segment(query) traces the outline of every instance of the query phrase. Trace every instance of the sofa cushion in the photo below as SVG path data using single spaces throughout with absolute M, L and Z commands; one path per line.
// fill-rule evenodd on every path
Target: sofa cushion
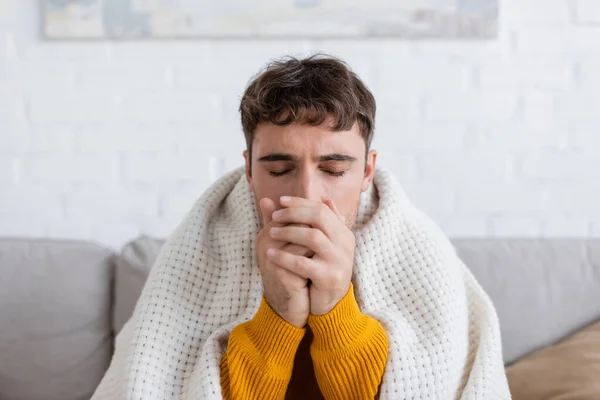
M 559 340 L 600 318 L 600 240 L 594 239 L 571 240 L 549 239 L 540 240 L 512 239 L 453 240 L 458 253 L 490 297 L 496 308 L 500 322 L 505 363 L 510 363 L 525 355 Z
M 158 255 L 164 241 L 145 236 L 141 236 L 135 240 L 125 245 L 121 252 L 116 258 L 115 265 L 116 269 L 115 276 L 116 276 L 114 292 L 112 325 L 115 336 L 119 333 L 123 326 L 131 316 L 145 283 L 151 268 Z
M 589 400 L 600 398 L 600 321 L 580 331 L 563 341 L 534 353 L 520 360 L 507 368 L 507 375 L 512 395 L 514 400 L 550 400 L 554 399 Z
M 0 398 L 15 400 L 58 399 L 65 400 L 90 398 L 109 364 L 112 353 L 112 339 L 110 321 L 111 283 L 113 271 L 112 254 L 109 250 L 90 244 L 58 241 L 2 239 L 0 243 L 0 349 Z

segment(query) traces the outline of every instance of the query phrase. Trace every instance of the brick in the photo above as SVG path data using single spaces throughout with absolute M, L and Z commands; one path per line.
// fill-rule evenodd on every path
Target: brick
M 452 238 L 461 238 L 484 237 L 489 236 L 489 229 L 487 219 L 483 216 L 472 216 L 456 215 L 452 215 L 438 218 L 440 227 L 442 228 L 446 235 Z
M 581 127 L 574 127 L 570 130 L 569 135 L 569 139 L 571 146 L 577 149 L 600 149 L 600 136 L 596 130 L 593 126 L 587 126 L 585 125 Z
M 573 53 L 594 57 L 597 57 L 597 55 L 600 50 L 600 26 L 595 26 L 593 27 L 577 27 L 573 28 L 569 31 L 570 49 Z
M 391 171 L 402 184 L 416 180 L 416 161 L 413 155 L 402 152 L 398 149 L 382 147 L 378 149 L 377 165 L 385 168 Z
M 48 153 L 53 155 L 62 154 L 72 154 L 74 146 L 73 141 L 73 133 L 72 129 L 63 125 L 43 124 L 45 125 L 37 125 L 32 128 L 29 150 L 36 153 Z
M 168 85 L 167 78 L 167 70 L 165 65 L 148 65 L 148 63 L 130 63 L 105 66 L 99 66 L 91 64 L 86 64 L 82 66 L 78 66 L 76 70 L 77 82 L 78 87 L 88 92 L 117 92 L 144 91 L 161 91 L 166 89 Z
M 443 57 L 468 61 L 477 61 L 484 57 L 508 57 L 512 55 L 513 49 L 511 33 L 508 29 L 499 29 L 498 37 L 493 40 L 485 40 L 481 41 L 465 40 L 430 39 L 426 40 L 408 41 L 409 50 L 411 55 L 418 57 L 426 56 Z M 395 53 L 386 53 L 390 55 Z
M 4 123 L 10 122 L 11 123 L 23 121 L 25 116 L 23 100 L 20 96 L 16 95 L 13 96 L 0 93 L 0 120 Z
M 516 38 L 516 45 L 518 52 L 529 56 L 542 54 L 547 55 L 579 55 L 595 57 L 600 49 L 600 26 L 598 27 L 572 27 L 568 29 L 555 27 L 533 28 L 524 28 L 517 31 Z
M 39 238 L 46 237 L 44 234 L 44 227 L 45 223 L 42 219 L 31 216 L 23 212 L 23 213 L 16 215 L 0 215 L 2 222 L 0 225 L 0 236 L 7 238 L 30 238 L 35 237 Z
M 118 161 L 116 156 L 91 157 L 89 156 L 37 156 L 39 157 L 23 159 L 23 179 L 28 182 L 81 182 L 112 183 L 117 181 L 118 177 Z
M 522 0 L 520 1 L 510 1 L 502 4 L 504 21 L 507 26 L 514 27 L 546 26 L 550 25 L 555 26 L 565 26 L 571 23 L 570 17 L 571 13 L 569 2 L 562 0 Z
M 156 238 L 168 238 L 181 222 L 187 213 L 186 213 L 179 217 L 175 217 L 169 216 L 165 218 L 146 218 L 142 221 L 136 224 L 140 234 Z M 118 244 L 119 248 L 121 245 L 119 242 Z
M 588 236 L 591 228 L 591 223 L 589 219 L 579 216 L 565 216 L 549 215 L 542 220 L 542 237 L 562 238 L 566 237 L 573 238 L 582 238 Z
M 409 129 L 396 123 L 396 130 L 394 138 L 398 139 L 393 141 L 400 144 L 401 149 L 418 150 L 446 150 L 453 149 L 462 151 L 471 137 L 472 133 L 468 124 L 460 122 L 450 122 L 442 123 L 422 121 L 413 128 Z M 385 138 L 391 137 L 385 130 L 378 128 L 378 132 Z
M 138 190 L 131 188 L 119 187 L 111 190 L 99 189 L 86 189 L 88 190 L 75 189 L 69 192 L 65 196 L 66 217 L 77 220 L 80 219 L 85 219 L 92 215 L 97 219 L 102 218 L 122 218 L 135 221 L 141 217 L 157 217 L 159 213 L 159 206 L 158 195 L 152 190 Z
M 588 150 L 588 152 L 561 151 L 541 151 L 536 154 L 532 153 L 528 154 L 523 163 L 523 172 L 526 177 L 538 179 L 552 180 L 585 181 L 591 179 L 600 181 L 600 153 L 596 150 Z
M 11 157 L 0 157 L 0 183 L 16 183 L 18 178 L 17 171 L 17 166 L 18 164 L 16 159 Z
M 340 58 L 349 65 L 349 66 L 371 90 L 385 89 L 385 82 L 381 86 L 381 79 L 378 78 L 377 66 L 398 60 L 403 60 L 410 56 L 411 46 L 410 41 L 364 41 L 326 40 L 317 40 L 309 42 L 310 50 L 309 54 L 321 51 L 326 48 L 328 53 Z
M 24 121 L 17 122 L 5 120 L 6 121 L 0 120 L 0 154 L 22 154 L 28 149 L 30 140 L 29 132 L 29 128 Z
M 111 45 L 106 41 L 56 41 L 49 43 L 42 41 L 28 41 L 17 44 L 17 54 L 18 58 L 26 61 L 41 62 L 55 61 L 68 62 L 86 62 L 107 63 L 109 58 Z
M 516 47 L 519 53 L 525 54 L 528 56 L 543 54 L 557 54 L 555 55 L 567 54 L 571 51 L 570 46 L 571 38 L 568 31 L 564 29 L 558 29 L 555 27 L 537 27 L 535 28 L 525 28 L 519 29 L 516 33 Z
M 211 154 L 208 159 L 209 166 L 208 171 L 208 177 L 210 184 L 217 180 L 227 172 L 226 157 L 222 154 Z
M 9 38 L 3 36 L 0 40 L 0 62 L 4 63 L 8 63 L 11 57 L 9 51 L 9 47 L 11 43 Z
M 436 93 L 443 92 L 455 94 L 466 91 L 470 87 L 472 72 L 467 63 L 454 62 L 450 59 L 424 57 L 409 59 L 398 59 L 394 58 L 377 64 L 375 68 L 376 78 L 375 76 L 376 88 L 397 88 L 402 91 L 408 91 L 412 93 L 432 92 Z
M 417 145 L 419 140 L 417 137 L 419 134 L 418 130 L 421 129 L 421 125 L 426 123 L 426 121 L 420 121 L 417 115 L 403 120 L 401 115 L 396 116 L 391 113 L 386 113 L 385 117 L 379 115 L 379 111 L 380 103 L 378 107 L 372 144 L 372 148 L 379 150 L 389 147 L 393 147 L 398 150 L 407 148 L 409 144 L 413 144 Z
M 55 221 L 43 221 L 41 228 L 42 234 L 45 238 L 49 238 L 57 240 L 74 239 L 88 241 L 93 241 L 97 242 L 97 238 L 93 234 L 94 215 L 91 214 L 77 220 L 67 219 L 63 219 Z M 103 221 L 95 221 L 96 224 L 107 223 L 109 222 L 105 220 Z M 112 225 L 114 230 L 117 225 Z
M 354 61 L 360 61 L 366 59 L 376 62 L 389 60 L 393 58 L 403 59 L 410 56 L 412 51 L 412 45 L 409 41 L 393 40 L 368 40 L 364 41 L 325 39 L 315 39 L 307 43 L 308 47 L 308 51 L 310 54 L 323 51 L 341 58 L 352 66 Z M 297 44 L 294 48 L 302 48 L 302 44 Z M 285 48 L 279 51 L 285 52 Z
M 72 67 L 66 63 L 45 62 L 41 64 L 38 62 L 32 62 L 14 61 L 12 62 L 0 63 L 0 92 L 20 94 L 22 95 L 53 91 L 62 93 L 72 90 L 74 81 Z
M 155 61 L 162 63 L 170 62 L 170 60 L 186 60 L 195 61 L 208 60 L 212 59 L 212 53 L 213 44 L 209 41 L 201 41 L 197 40 L 189 41 L 163 41 L 150 40 L 146 41 L 123 41 L 111 42 L 108 51 L 109 56 L 111 60 L 118 63 L 123 61 L 128 62 L 138 61 L 142 62 Z
M 472 154 L 466 153 L 455 154 L 444 151 L 429 152 L 419 155 L 417 159 L 418 173 L 418 177 L 426 181 L 443 182 L 451 181 L 466 182 L 475 182 L 498 181 L 504 180 L 512 175 L 512 159 L 503 153 L 477 152 Z
M 64 218 L 64 208 L 62 195 L 58 189 L 52 188 L 29 186 L 21 186 L 9 188 L 4 188 L 0 197 L 0 214 L 2 219 L 12 216 L 15 220 L 17 216 L 25 221 L 38 219 L 54 221 Z
M 596 217 L 596 219 L 590 223 L 589 234 L 590 238 L 591 237 L 597 238 L 600 237 L 600 217 Z
M 593 213 L 598 214 L 598 193 L 600 193 L 600 183 L 596 180 L 580 184 L 567 181 L 565 182 L 556 182 L 552 185 L 548 187 L 548 198 L 545 206 L 549 209 L 557 213 L 572 214 L 580 214 Z
M 125 160 L 123 174 L 126 181 L 154 182 L 167 181 L 188 181 L 197 182 L 200 184 L 208 180 L 207 172 L 209 167 L 209 162 L 206 155 L 198 155 L 178 156 L 160 156 L 156 157 L 148 156 L 140 156 L 134 155 Z
M 247 149 L 244 137 L 242 133 L 238 132 L 234 135 L 228 132 L 220 137 L 218 131 L 196 132 L 191 135 L 177 136 L 177 145 L 176 156 L 185 159 L 189 159 L 198 158 L 201 154 L 205 159 L 207 168 L 205 175 L 209 182 L 213 182 L 225 173 L 243 165 L 244 165 L 243 151 Z M 217 136 L 209 140 L 207 132 L 210 132 L 210 136 Z
M 74 95 L 59 95 L 35 95 L 30 100 L 30 117 L 33 123 L 78 122 L 103 122 L 115 119 L 117 102 L 112 95 L 86 95 L 82 94 Z
M 428 96 L 425 100 L 425 118 L 430 121 L 508 121 L 513 119 L 516 115 L 518 102 L 516 93 L 509 91 L 499 91 L 472 92 L 460 97 L 443 94 L 436 96 Z
M 502 184 L 482 183 L 468 187 L 461 187 L 456 189 L 456 208 L 458 212 L 469 213 L 480 213 L 485 214 L 519 212 L 543 212 L 552 206 L 547 202 L 549 197 L 547 187 L 537 184 L 515 182 Z
M 600 62 L 596 60 L 585 60 L 580 63 L 578 71 L 579 73 L 579 85 L 582 90 L 594 90 L 596 91 L 600 89 Z
M 141 123 L 124 123 L 102 124 L 89 126 L 85 126 L 78 130 L 75 136 L 75 147 L 77 152 L 94 153 L 99 153 L 126 152 L 132 153 L 141 152 L 159 152 L 168 153 L 173 150 L 177 142 L 177 138 L 173 133 L 173 127 L 169 124 L 156 123 L 152 124 Z M 197 131 L 195 135 L 201 135 Z
M 487 60 L 477 66 L 477 83 L 484 88 L 516 88 L 520 87 L 529 88 L 556 89 L 569 89 L 573 83 L 573 66 L 567 62 L 549 59 L 545 60 L 538 57 L 533 57 L 529 59 L 518 58 L 509 60 L 503 59 L 495 59 Z
M 496 237 L 521 237 L 536 238 L 540 237 L 542 224 L 539 219 L 525 216 L 518 216 L 504 215 L 502 216 L 494 217 L 490 218 L 489 225 L 489 235 Z
M 128 96 L 124 99 L 122 107 L 123 112 L 125 113 L 124 117 L 127 121 L 166 122 L 215 121 L 220 119 L 219 99 L 209 94 L 170 94 L 168 95 Z
M 241 59 L 245 62 L 258 62 L 257 68 L 261 68 L 269 62 L 289 55 L 294 56 L 304 56 L 308 54 L 311 48 L 310 42 L 303 40 L 264 40 L 266 41 L 257 40 L 250 46 L 237 40 L 220 40 L 218 41 L 209 41 L 209 50 L 212 60 L 226 64 L 231 63 L 239 63 Z
M 402 185 L 404 189 L 414 205 L 432 217 L 446 215 L 450 214 L 454 207 L 453 191 L 448 185 L 427 183 L 417 181 Z
M 574 11 L 575 9 L 574 17 L 575 23 L 582 24 L 600 24 L 600 9 L 598 6 L 598 2 L 594 0 L 574 0 Z
M 532 89 L 523 91 L 521 102 L 521 117 L 529 130 L 539 130 L 544 129 L 548 130 L 553 129 L 556 124 L 555 118 L 557 106 L 557 102 L 555 92 Z
M 4 41 L 0 41 L 0 60 L 4 60 L 7 62 L 13 62 L 18 59 L 17 50 L 17 46 L 14 39 L 14 33 L 10 32 L 4 36 Z
M 556 124 L 552 127 L 530 127 L 526 121 L 515 121 L 508 123 L 477 123 L 472 126 L 472 136 L 467 139 L 473 148 L 486 150 L 493 149 L 504 152 L 509 151 L 518 151 L 526 155 L 531 151 L 537 150 L 540 148 L 562 148 L 566 147 L 569 140 L 569 130 L 562 127 Z
M 176 152 L 183 153 L 193 153 L 222 150 L 227 149 L 233 151 L 237 157 L 241 157 L 241 153 L 246 147 L 245 140 L 239 119 L 226 119 L 222 121 L 208 121 L 199 127 L 195 124 L 182 123 L 172 124 L 168 133 L 174 145 Z
M 598 112 L 597 104 L 600 104 L 600 93 L 596 91 L 570 91 L 557 96 L 557 118 L 573 123 L 580 122 L 590 123 L 600 122 L 600 115 Z
M 266 60 L 240 63 L 191 63 L 175 66 L 173 70 L 175 89 L 183 91 L 190 91 L 207 90 L 226 93 L 235 93 L 241 95 L 253 76 L 259 72 Z
M 410 92 L 392 92 L 388 90 L 384 90 L 373 93 L 377 103 L 377 120 L 387 121 L 391 121 L 404 124 L 409 123 L 413 123 L 422 119 L 422 114 L 420 98 L 411 94 Z
M 161 201 L 161 208 L 163 216 L 171 219 L 178 218 L 182 218 L 190 211 L 192 207 L 208 187 L 208 185 L 197 181 L 193 185 L 188 187 L 175 189 L 163 194 Z
M 90 221 L 91 229 L 91 235 L 94 239 L 95 242 L 113 249 L 119 251 L 124 244 L 143 234 L 138 225 L 118 218 L 110 218 L 112 219 L 99 220 L 93 219 Z

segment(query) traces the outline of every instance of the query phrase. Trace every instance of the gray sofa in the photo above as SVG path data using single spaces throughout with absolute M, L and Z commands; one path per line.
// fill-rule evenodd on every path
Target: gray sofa
M 118 254 L 97 245 L 79 242 L 23 239 L 0 239 L 0 400 L 89 399 L 108 366 L 113 349 L 113 339 L 130 315 L 162 241 L 142 236 L 130 243 Z M 509 364 L 535 350 L 552 344 L 600 318 L 600 240 L 520 240 L 483 239 L 454 241 L 457 251 L 489 294 L 497 309 L 501 325 L 505 363 Z

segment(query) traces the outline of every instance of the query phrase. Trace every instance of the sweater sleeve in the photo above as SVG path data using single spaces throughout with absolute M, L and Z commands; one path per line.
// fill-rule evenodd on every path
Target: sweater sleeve
M 234 328 L 229 338 L 226 354 L 222 357 L 220 365 L 221 383 L 223 398 L 227 400 L 284 399 L 288 384 L 290 380 L 296 351 L 305 333 L 306 329 L 297 328 L 283 320 L 278 314 L 274 312 L 263 297 L 260 307 L 252 320 L 241 324 Z
M 387 336 L 381 324 L 373 318 L 361 313 L 351 286 L 347 294 L 329 313 L 321 316 L 309 315 L 308 323 L 314 335 L 311 351 L 316 377 L 321 391 L 327 400 L 340 399 L 374 399 L 378 396 L 379 388 L 386 365 L 389 345 Z

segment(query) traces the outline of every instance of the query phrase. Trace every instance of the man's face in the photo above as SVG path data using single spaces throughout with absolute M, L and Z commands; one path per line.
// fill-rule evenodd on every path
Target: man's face
M 267 123 L 260 123 L 255 132 L 252 150 L 251 171 L 248 151 L 244 152 L 246 163 L 246 176 L 257 201 L 268 196 L 280 209 L 279 198 L 284 195 L 300 197 L 320 202 L 331 199 L 344 216 L 348 227 L 352 227 L 356 220 L 360 199 L 360 193 L 368 189 L 372 181 L 375 169 L 376 151 L 369 151 L 365 160 L 365 143 L 358 130 L 358 125 L 347 131 L 332 131 L 329 127 L 330 121 L 326 120 L 323 125 L 317 126 L 295 124 L 284 126 Z

